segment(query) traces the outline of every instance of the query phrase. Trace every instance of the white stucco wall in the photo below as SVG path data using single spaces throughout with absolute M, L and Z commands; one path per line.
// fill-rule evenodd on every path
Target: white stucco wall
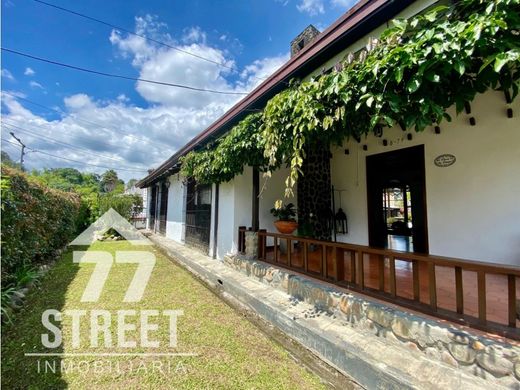
M 334 148 L 331 163 L 332 182 L 335 188 L 347 190 L 342 193 L 342 204 L 349 221 L 349 233 L 337 240 L 368 246 L 367 198 L 366 193 L 366 156 L 421 144 L 425 144 L 425 166 L 429 246 L 431 254 L 509 264 L 520 264 L 520 100 L 516 101 L 512 106 L 515 116 L 509 120 L 506 115 L 506 105 L 503 93 L 489 92 L 484 95 L 479 95 L 472 104 L 472 115 L 462 113 L 458 117 L 450 110 L 454 121 L 441 123 L 441 135 L 434 134 L 433 127 L 427 129 L 422 133 L 411 132 L 414 140 L 408 142 L 401 128 L 385 129 L 382 139 L 371 135 L 358 144 L 354 141 L 347 142 L 340 148 Z M 433 160 L 438 156 L 447 153 L 456 155 L 456 163 L 450 167 L 440 168 L 434 165 Z M 468 116 L 476 117 L 476 126 L 469 126 Z M 383 146 L 383 138 L 394 145 Z M 362 145 L 368 145 L 368 151 L 362 151 Z M 350 155 L 345 155 L 344 148 L 350 149 Z M 337 199 L 335 207 L 340 207 Z
M 167 222 L 166 231 L 166 237 L 181 243 L 183 242 L 183 232 L 185 219 L 184 206 L 184 186 L 182 182 L 182 178 L 177 174 L 169 177 L 170 185 L 168 192 Z
M 252 168 L 246 167 L 243 174 L 236 177 L 231 182 L 219 184 L 219 221 L 217 241 L 217 258 L 221 259 L 228 253 L 236 252 L 238 245 L 238 226 L 251 226 L 252 205 Z
M 274 206 L 276 200 L 280 199 L 285 203 L 293 203 L 297 208 L 297 189 L 295 185 L 294 190 L 294 197 L 284 198 L 284 190 L 285 188 L 284 183 L 289 173 L 289 168 L 283 167 L 273 172 L 270 178 L 264 178 L 261 173 L 260 180 L 260 191 L 261 189 L 259 205 L 259 221 L 260 229 L 265 229 L 270 232 L 275 232 L 277 231 L 274 225 L 275 218 L 271 215 L 270 211 Z

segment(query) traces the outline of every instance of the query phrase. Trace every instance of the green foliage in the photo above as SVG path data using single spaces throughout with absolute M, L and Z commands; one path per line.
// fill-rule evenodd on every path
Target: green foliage
M 99 175 L 91 173 L 83 173 L 73 168 L 55 168 L 51 169 L 45 169 L 41 171 L 33 171 L 30 175 L 41 183 L 51 188 L 69 192 L 74 192 L 80 195 L 81 202 L 80 207 L 80 215 L 78 221 L 78 230 L 81 231 L 86 228 L 99 217 L 99 210 L 98 199 L 101 185 Z
M 216 145 L 211 145 L 206 149 L 196 152 L 191 152 L 182 158 L 182 165 L 181 172 L 184 176 L 196 178 L 197 182 L 201 184 L 219 183 L 230 181 L 235 176 L 243 172 L 243 167 L 246 165 L 262 167 L 266 165 L 266 160 L 263 155 L 264 147 L 264 141 L 260 132 L 262 113 L 256 113 L 248 116 L 231 130 L 226 136 L 216 141 Z
M 392 27 L 383 32 L 377 45 L 362 53 L 357 60 L 341 62 L 341 69 L 300 83 L 293 82 L 291 86 L 271 99 L 261 114 L 251 114 L 232 129 L 228 135 L 209 148 L 188 154 L 182 161 L 183 165 L 181 173 L 202 183 L 223 182 L 242 172 L 244 164 L 256 166 L 268 172 L 284 163 L 290 165 L 290 174 L 286 181 L 286 196 L 293 195 L 293 187 L 301 173 L 306 147 L 318 141 L 333 144 L 351 138 L 357 139 L 383 127 L 391 127 L 397 124 L 420 132 L 430 125 L 451 119 L 447 112 L 448 108 L 455 105 L 457 113 L 461 112 L 465 103 L 473 100 L 477 94 L 493 89 L 510 91 L 513 98 L 517 97 L 520 84 L 520 42 L 518 35 L 520 28 L 520 0 L 460 0 L 452 8 L 439 7 L 407 20 L 395 20 Z
M 6 151 L 1 151 L 1 162 L 2 164 L 12 168 L 20 168 L 20 164 L 14 161 Z
M 142 207 L 143 205 L 141 196 L 136 194 L 129 195 L 108 193 L 109 194 L 102 194 L 99 199 L 99 211 L 101 216 L 103 214 L 111 208 L 112 208 L 125 218 L 130 219 L 134 215 L 136 215 L 142 212 Z
M 119 179 L 116 171 L 110 169 L 105 172 L 101 177 L 100 186 L 102 192 L 109 193 L 114 191 L 118 193 L 124 192 L 124 182 Z
M 28 276 L 32 267 L 43 262 L 57 250 L 69 242 L 77 232 L 77 220 L 79 215 L 80 203 L 78 195 L 47 188 L 25 174 L 17 170 L 2 166 L 2 216 L 1 221 L 2 225 L 1 240 L 2 269 L 1 274 L 2 283 L 6 286 L 18 284 L 16 275 L 23 279 Z
M 279 220 L 284 221 L 294 221 L 296 216 L 296 211 L 295 207 L 293 203 L 289 203 L 285 205 L 281 204 L 280 204 L 276 207 L 271 209 L 270 212 L 273 216 Z

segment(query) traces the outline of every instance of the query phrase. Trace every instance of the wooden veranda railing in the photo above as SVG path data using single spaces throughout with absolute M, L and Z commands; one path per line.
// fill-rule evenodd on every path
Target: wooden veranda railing
M 438 256 L 404 252 L 336 242 L 325 241 L 267 232 L 261 229 L 258 233 L 258 259 L 356 291 L 434 316 L 514 339 L 520 340 L 520 332 L 517 322 L 517 279 L 520 275 L 520 267 L 465 260 Z M 238 252 L 245 252 L 245 227 L 239 227 Z M 502 305 L 501 312 L 503 318 L 498 321 L 496 315 L 490 316 L 488 312 L 497 313 L 496 305 Z M 438 292 L 442 293 L 442 306 L 439 305 Z M 488 291 L 489 284 L 496 291 Z M 438 281 L 439 274 L 442 279 L 440 285 Z

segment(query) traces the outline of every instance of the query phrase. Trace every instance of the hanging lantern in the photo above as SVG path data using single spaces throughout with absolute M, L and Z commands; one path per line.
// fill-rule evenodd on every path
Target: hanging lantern
M 336 231 L 341 234 L 345 234 L 348 233 L 347 218 L 347 217 L 345 213 L 342 209 L 343 208 L 339 208 L 339 209 L 335 216 L 336 224 Z

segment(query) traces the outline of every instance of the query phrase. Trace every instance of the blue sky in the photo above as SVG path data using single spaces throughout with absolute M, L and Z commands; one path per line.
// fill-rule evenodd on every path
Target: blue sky
M 310 23 L 323 30 L 354 4 L 354 0 L 172 1 L 73 1 L 53 0 L 49 2 L 108 22 L 226 65 L 234 71 L 155 43 L 29 0 L 2 0 L 2 46 L 7 48 L 62 62 L 102 71 L 236 93 L 246 93 L 288 59 L 289 42 Z M 2 122 L 2 138 L 12 140 L 8 133 L 13 130 L 29 147 L 48 153 L 91 164 L 117 168 L 122 178 L 143 177 L 147 168 L 156 166 L 208 125 L 239 99 L 239 95 L 216 95 L 86 74 L 2 52 Z M 37 152 L 27 155 L 27 168 L 69 166 L 100 173 L 105 169 L 62 160 Z M 16 147 L 2 141 L 2 147 L 13 157 L 19 155 Z M 32 105 L 23 98 L 57 110 L 53 111 Z M 52 142 L 50 137 L 63 143 Z

